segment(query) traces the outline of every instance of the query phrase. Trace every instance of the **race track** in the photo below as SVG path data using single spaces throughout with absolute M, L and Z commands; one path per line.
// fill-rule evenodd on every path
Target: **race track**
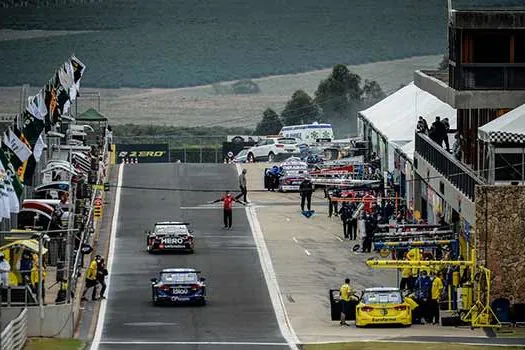
M 289 346 L 281 335 L 260 264 L 257 251 L 244 209 L 238 208 L 233 212 L 233 228 L 229 231 L 222 229 L 222 210 L 218 205 L 211 209 L 205 202 L 219 198 L 220 192 L 197 192 L 201 190 L 237 189 L 237 174 L 233 166 L 200 164 L 133 164 L 124 166 L 117 231 L 109 291 L 99 349 L 163 349 L 167 347 L 181 349 L 285 349 Z M 204 307 L 152 307 L 150 278 L 155 277 L 161 269 L 169 267 L 189 267 L 199 269 L 207 279 L 209 304 Z M 167 220 L 191 222 L 196 238 L 196 252 L 191 255 L 148 255 L 145 250 L 145 229 L 151 229 L 154 222 Z M 191 191 L 176 191 L 184 188 Z

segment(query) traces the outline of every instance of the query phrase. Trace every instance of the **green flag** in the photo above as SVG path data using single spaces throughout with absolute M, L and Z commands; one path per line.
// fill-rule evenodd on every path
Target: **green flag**
M 22 199 L 24 187 L 21 183 L 18 176 L 16 171 L 15 171 L 13 166 L 8 160 L 3 150 L 1 148 L 0 151 L 0 161 L 2 164 L 5 170 L 8 177 L 9 177 L 14 190 L 19 200 L 21 200 Z

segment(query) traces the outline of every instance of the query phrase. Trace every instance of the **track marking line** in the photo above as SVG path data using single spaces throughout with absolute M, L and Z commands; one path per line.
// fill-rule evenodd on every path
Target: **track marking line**
M 295 243 L 298 243 L 298 239 L 297 241 L 296 237 L 294 237 L 292 238 Z
M 284 346 L 288 347 L 289 345 L 288 343 L 254 342 L 216 342 L 212 341 L 206 342 L 192 342 L 162 341 L 104 341 L 99 344 L 130 345 L 235 345 L 258 346 Z
M 291 349 L 297 350 L 298 348 L 299 340 L 293 329 L 285 308 L 284 300 L 280 290 L 269 252 L 265 242 L 264 236 L 254 207 L 246 207 L 246 214 L 257 249 L 261 266 L 265 279 L 269 294 L 281 333 Z M 238 162 L 236 168 L 239 175 L 241 174 L 242 168 Z
M 121 192 L 123 175 L 124 163 L 120 163 L 117 183 L 117 187 L 115 195 L 115 203 L 112 220 L 110 235 L 109 251 L 107 259 L 108 263 L 107 267 L 108 273 L 106 293 L 109 296 L 111 281 L 112 268 L 114 259 L 115 251 L 116 231 L 117 231 L 120 206 Z M 107 305 L 107 299 L 103 299 L 101 302 L 97 321 L 95 334 L 91 345 L 90 350 L 98 350 L 101 341 L 104 324 Z
M 306 249 L 304 250 L 306 255 L 309 256 L 312 254 Z
M 341 238 L 337 236 L 336 239 L 340 241 L 341 242 L 343 242 L 343 238 L 342 240 Z

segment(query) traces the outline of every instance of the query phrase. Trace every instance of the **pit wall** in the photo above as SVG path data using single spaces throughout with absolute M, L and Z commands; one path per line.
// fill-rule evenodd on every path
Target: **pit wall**
M 491 270 L 491 299 L 500 298 L 507 298 L 513 303 L 525 303 L 525 186 L 512 186 L 476 186 L 475 204 L 476 210 L 476 239 L 477 257 L 479 261 Z

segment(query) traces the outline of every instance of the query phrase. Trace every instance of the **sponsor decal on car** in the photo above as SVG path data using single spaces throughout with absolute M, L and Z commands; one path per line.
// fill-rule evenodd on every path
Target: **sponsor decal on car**
M 161 238 L 161 243 L 165 245 L 180 245 L 184 244 L 185 241 L 184 238 L 176 237 L 167 237 L 165 238 Z

